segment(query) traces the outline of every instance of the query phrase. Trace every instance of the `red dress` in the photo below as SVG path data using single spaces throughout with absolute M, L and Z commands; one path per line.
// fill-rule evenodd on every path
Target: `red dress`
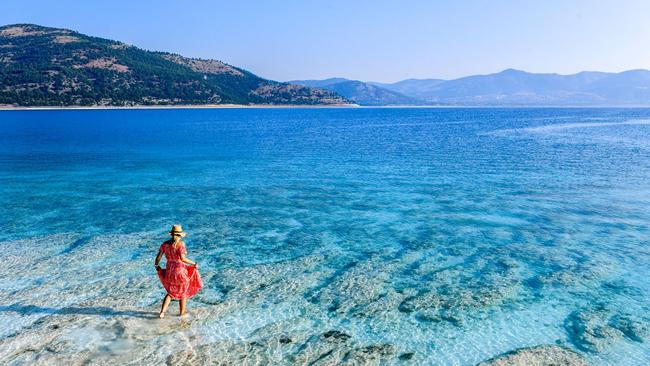
M 182 241 L 178 243 L 176 248 L 174 248 L 171 241 L 166 241 L 160 246 L 160 250 L 164 253 L 166 260 L 166 269 L 159 268 L 157 270 L 159 278 L 164 287 L 172 298 L 177 299 L 189 298 L 195 295 L 203 286 L 202 280 L 198 271 L 195 266 L 189 266 L 181 261 L 181 255 L 187 253 L 185 245 Z

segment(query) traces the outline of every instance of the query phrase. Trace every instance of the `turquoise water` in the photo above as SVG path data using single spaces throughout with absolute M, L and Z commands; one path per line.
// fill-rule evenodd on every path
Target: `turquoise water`
M 7 261 L 0 268 L 0 364 L 111 363 L 200 363 L 218 360 L 235 364 L 408 364 L 471 365 L 521 347 L 552 345 L 567 347 L 595 365 L 650 365 L 650 109 L 409 109 L 335 108 L 331 109 L 206 109 L 178 110 L 0 111 L 0 215 L 4 232 L 0 245 Z M 176 303 L 165 320 L 152 319 L 164 294 L 153 267 L 153 257 L 172 223 L 180 223 L 188 233 L 189 257 L 198 261 L 206 288 L 190 302 L 190 317 L 175 318 Z

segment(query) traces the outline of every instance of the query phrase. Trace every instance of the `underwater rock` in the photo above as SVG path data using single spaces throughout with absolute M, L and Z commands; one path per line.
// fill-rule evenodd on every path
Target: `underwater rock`
M 231 299 L 250 304 L 255 304 L 268 301 L 281 302 L 293 296 L 296 292 L 305 291 L 315 280 L 319 273 L 315 270 L 325 259 L 321 256 L 308 256 L 289 261 L 253 265 L 248 267 L 234 268 L 228 268 L 220 271 L 218 276 L 210 279 L 209 285 L 221 293 L 217 296 L 213 295 L 213 300 L 223 301 Z
M 353 349 L 346 353 L 343 358 L 341 364 L 346 365 L 352 365 L 375 364 L 382 360 L 385 360 L 390 357 L 392 359 L 395 352 L 395 346 L 388 344 L 377 344 Z
M 274 354 L 268 351 L 264 345 L 256 342 L 247 342 L 237 343 L 233 341 L 223 341 L 203 345 L 184 350 L 174 353 L 167 357 L 166 364 L 171 365 L 230 365 L 247 364 L 258 365 L 275 364 L 281 361 L 281 358 L 274 357 Z
M 360 345 L 347 334 L 339 331 L 332 330 L 324 333 L 320 337 L 311 336 L 301 345 L 297 349 L 296 355 L 290 355 L 288 359 L 294 364 L 300 365 L 304 364 L 317 365 L 354 365 L 373 364 L 394 359 L 395 347 L 389 344 L 384 344 Z
M 617 331 L 606 324 L 605 316 L 602 311 L 595 312 L 583 311 L 575 311 L 566 318 L 564 326 L 570 341 L 578 348 L 584 351 L 595 353 L 600 351 L 605 347 L 606 343 L 611 342 L 613 338 L 617 338 L 621 336 L 615 332 Z
M 592 310 L 576 311 L 572 312 L 566 319 L 564 325 L 566 331 L 569 339 L 578 349 L 589 352 L 596 353 L 602 351 L 605 346 L 616 338 L 620 338 L 622 334 L 614 328 L 607 325 L 607 314 L 606 310 L 601 308 Z
M 501 355 L 479 363 L 478 366 L 588 366 L 586 360 L 579 354 L 569 349 L 555 345 L 543 345 L 529 348 L 522 348 L 507 352 Z
M 418 272 L 427 289 L 411 296 L 406 297 L 397 307 L 401 313 L 413 313 L 417 320 L 425 322 L 438 322 L 445 321 L 457 326 L 462 325 L 466 318 L 474 316 L 486 311 L 495 306 L 503 305 L 512 299 L 516 299 L 523 287 L 519 274 L 519 268 L 517 264 L 506 259 L 496 257 L 492 258 L 490 253 L 480 258 L 458 265 Z
M 292 342 L 292 339 L 289 337 L 280 337 L 279 342 L 282 344 L 287 344 Z
M 324 338 L 329 339 L 344 341 L 347 341 L 350 337 L 350 336 L 342 332 L 334 330 L 324 332 L 323 336 Z
M 388 344 L 381 344 L 361 345 L 353 340 L 351 336 L 340 331 L 331 330 L 318 335 L 300 332 L 290 336 L 270 336 L 252 341 L 237 342 L 233 341 L 222 341 L 203 345 L 189 349 L 182 350 L 167 357 L 167 364 L 180 365 L 210 364 L 215 365 L 257 364 L 312 365 L 354 365 L 377 364 L 383 362 L 396 361 L 395 352 L 395 346 Z
M 344 270 L 323 281 L 323 284 L 314 291 L 305 296 L 312 302 L 323 305 L 333 313 L 343 315 L 348 314 L 356 316 L 366 316 L 386 311 L 397 307 L 402 298 L 396 298 L 395 293 L 386 286 L 390 278 L 391 266 L 378 257 L 372 257 L 360 264 L 352 263 Z
M 642 342 L 648 333 L 647 322 L 628 314 L 614 313 L 601 305 L 596 307 L 572 312 L 566 319 L 564 324 L 569 340 L 578 348 L 584 351 L 595 353 L 603 351 L 608 345 L 621 338 L 626 338 L 633 341 Z
M 610 318 L 608 322 L 608 325 L 622 332 L 625 337 L 630 340 L 638 342 L 644 342 L 644 338 L 647 338 L 648 334 L 648 322 L 646 321 L 644 322 L 629 315 L 617 314 Z

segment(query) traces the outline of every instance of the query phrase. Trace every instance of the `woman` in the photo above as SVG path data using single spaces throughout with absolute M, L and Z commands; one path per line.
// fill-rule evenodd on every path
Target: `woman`
M 202 288 L 203 284 L 199 274 L 197 264 L 186 257 L 187 251 L 184 243 L 181 238 L 187 236 L 180 225 L 173 225 L 170 234 L 172 238 L 170 240 L 163 242 L 155 259 L 155 267 L 158 273 L 159 278 L 164 287 L 167 291 L 167 295 L 164 297 L 162 307 L 159 315 L 160 319 L 164 317 L 170 302 L 172 298 L 180 300 L 180 317 L 186 313 L 186 299 L 192 297 Z M 164 253 L 166 260 L 166 268 L 162 269 L 159 264 Z

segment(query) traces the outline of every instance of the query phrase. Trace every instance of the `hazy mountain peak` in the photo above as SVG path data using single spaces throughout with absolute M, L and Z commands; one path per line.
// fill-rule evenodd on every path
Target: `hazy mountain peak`
M 498 73 L 498 74 L 505 75 L 527 75 L 531 73 L 529 73 L 521 70 L 510 68 L 508 68 Z

